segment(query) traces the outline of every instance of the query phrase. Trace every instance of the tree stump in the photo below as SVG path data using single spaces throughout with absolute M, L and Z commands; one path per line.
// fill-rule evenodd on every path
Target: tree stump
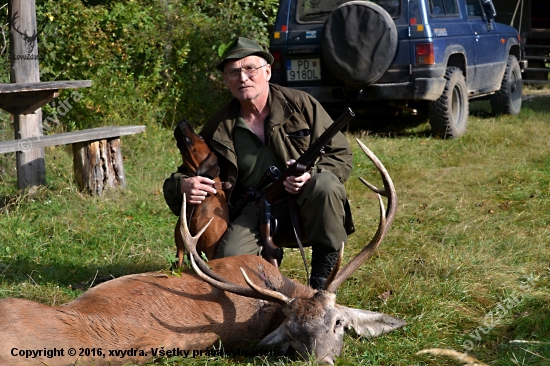
M 126 188 L 126 181 L 119 138 L 118 138 L 106 139 L 77 143 L 73 144 L 73 150 L 74 170 L 75 180 L 80 190 L 85 191 L 93 195 L 101 196 L 106 189 L 117 187 Z

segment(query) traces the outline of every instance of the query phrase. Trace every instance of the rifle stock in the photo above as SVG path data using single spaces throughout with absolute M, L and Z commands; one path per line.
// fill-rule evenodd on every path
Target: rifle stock
M 299 176 L 312 168 L 317 158 L 324 153 L 324 147 L 355 115 L 351 109 L 352 108 L 347 108 L 329 127 L 322 135 L 317 138 L 307 150 L 297 159 L 295 163 L 288 168 L 264 193 L 263 195 L 270 204 L 284 197 L 286 193 L 283 183 L 288 176 Z

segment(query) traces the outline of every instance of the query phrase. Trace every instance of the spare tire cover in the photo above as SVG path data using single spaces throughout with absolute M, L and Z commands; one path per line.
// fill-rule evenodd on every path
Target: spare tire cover
M 321 51 L 325 66 L 337 77 L 347 82 L 363 84 L 371 84 L 380 78 L 388 68 L 394 58 L 397 48 L 397 32 L 395 24 L 389 13 L 381 7 L 373 3 L 364 1 L 351 1 L 340 6 L 332 12 L 325 24 L 322 37 Z

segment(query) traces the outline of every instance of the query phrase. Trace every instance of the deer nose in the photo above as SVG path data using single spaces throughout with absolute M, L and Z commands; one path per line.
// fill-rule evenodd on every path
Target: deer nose
M 330 356 L 325 356 L 325 357 L 319 360 L 319 362 L 325 364 L 333 366 L 334 364 L 334 357 L 329 355 Z

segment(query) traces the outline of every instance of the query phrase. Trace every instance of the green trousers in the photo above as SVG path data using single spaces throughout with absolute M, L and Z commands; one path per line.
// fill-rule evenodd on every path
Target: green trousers
M 343 185 L 333 173 L 326 171 L 314 175 L 301 192 L 296 198 L 300 213 L 302 242 L 311 245 L 322 245 L 328 249 L 339 250 L 343 243 L 347 242 L 347 233 L 345 227 L 345 214 L 344 205 L 346 201 L 346 191 Z M 246 206 L 241 215 L 231 222 L 221 241 L 216 254 L 216 258 L 245 254 L 260 255 L 262 247 L 262 239 L 259 226 L 259 204 Z M 273 239 L 276 245 L 283 247 L 288 247 L 297 245 L 290 216 L 288 198 L 273 203 L 272 212 L 278 222 L 278 227 Z

